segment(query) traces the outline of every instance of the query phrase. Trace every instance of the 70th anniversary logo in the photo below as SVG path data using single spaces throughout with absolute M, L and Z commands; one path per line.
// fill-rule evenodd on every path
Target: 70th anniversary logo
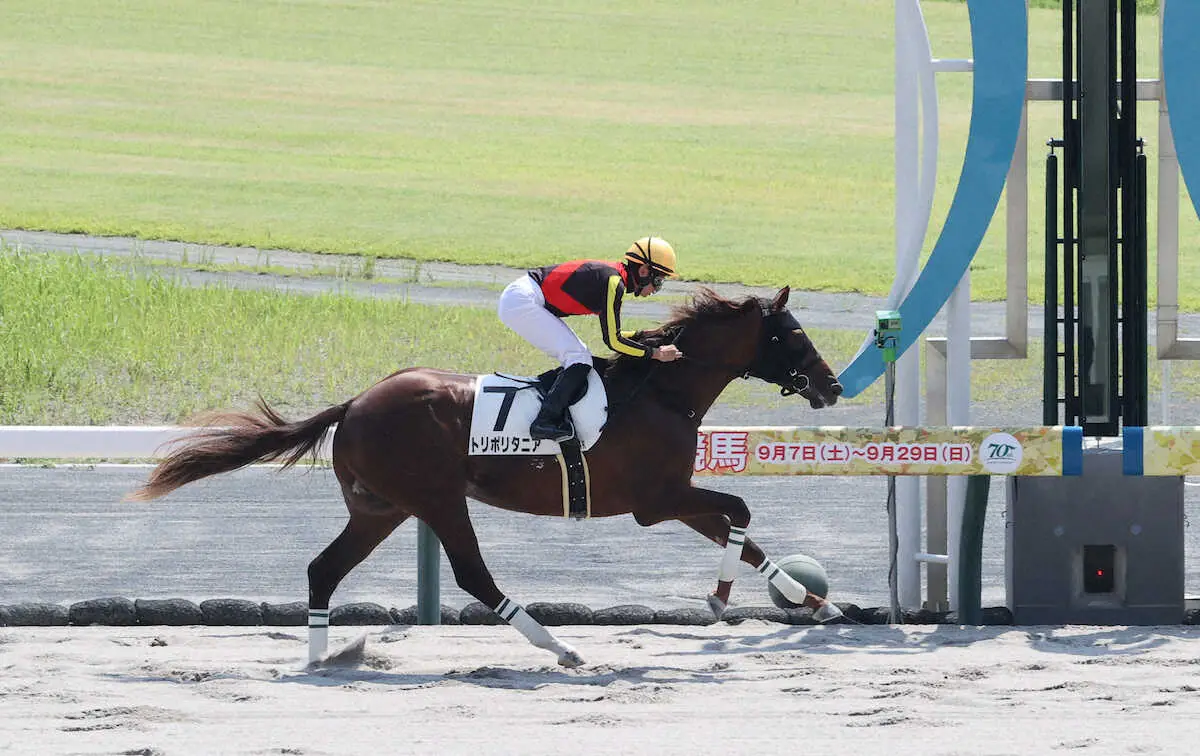
M 1019 467 L 1023 457 L 1023 451 L 1021 443 L 1013 435 L 1003 432 L 990 434 L 982 443 L 980 450 L 981 462 L 985 470 L 991 473 L 1002 474 L 1010 474 L 1016 471 Z

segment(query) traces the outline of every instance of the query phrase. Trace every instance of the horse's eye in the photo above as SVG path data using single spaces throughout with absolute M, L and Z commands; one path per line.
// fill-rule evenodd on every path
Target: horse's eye
M 772 343 L 777 343 L 781 340 L 780 339 L 776 334 L 776 336 L 772 336 L 771 339 Z

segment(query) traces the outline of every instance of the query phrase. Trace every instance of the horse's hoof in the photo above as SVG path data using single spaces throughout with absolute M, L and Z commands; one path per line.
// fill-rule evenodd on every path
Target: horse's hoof
M 566 668 L 575 668 L 584 664 L 584 661 L 580 655 L 574 650 L 570 650 L 559 656 L 558 664 Z
M 717 620 L 721 619 L 727 607 L 727 603 L 714 594 L 708 596 L 707 600 L 710 608 Z
M 823 624 L 840 617 L 844 616 L 842 611 L 832 602 L 826 601 L 813 612 L 813 619 L 818 622 Z
M 363 634 L 339 650 L 331 654 L 324 655 L 316 660 L 310 661 L 307 668 L 311 669 L 345 667 L 352 667 L 362 663 L 365 657 L 365 650 L 366 634 Z

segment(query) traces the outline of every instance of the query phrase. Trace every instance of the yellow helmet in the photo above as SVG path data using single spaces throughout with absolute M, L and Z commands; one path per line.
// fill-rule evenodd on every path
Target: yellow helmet
M 642 238 L 634 242 L 626 253 L 624 258 L 636 264 L 648 264 L 653 274 L 658 274 L 673 278 L 676 277 L 676 255 L 671 245 L 665 239 L 650 236 Z

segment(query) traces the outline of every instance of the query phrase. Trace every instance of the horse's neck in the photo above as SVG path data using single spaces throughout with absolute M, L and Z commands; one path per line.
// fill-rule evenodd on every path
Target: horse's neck
M 734 377 L 724 372 L 687 363 L 685 362 L 678 367 L 678 373 L 669 379 L 661 378 L 655 384 L 658 392 L 669 398 L 666 402 L 699 423 Z
M 733 361 L 721 367 L 713 366 L 721 360 L 710 362 L 706 360 L 685 361 L 680 366 L 679 392 L 681 396 L 686 395 L 698 423 L 726 388 L 738 375 L 733 366 L 739 364 L 739 354 L 726 354 L 723 358 Z M 719 331 L 712 334 L 710 340 L 719 343 L 753 343 L 757 336 L 745 333 L 741 326 L 749 327 L 749 320 L 738 320 L 739 330 L 736 335 L 726 331 Z M 747 319 L 758 317 L 756 312 L 741 316 Z M 747 356 L 746 365 L 750 364 Z

